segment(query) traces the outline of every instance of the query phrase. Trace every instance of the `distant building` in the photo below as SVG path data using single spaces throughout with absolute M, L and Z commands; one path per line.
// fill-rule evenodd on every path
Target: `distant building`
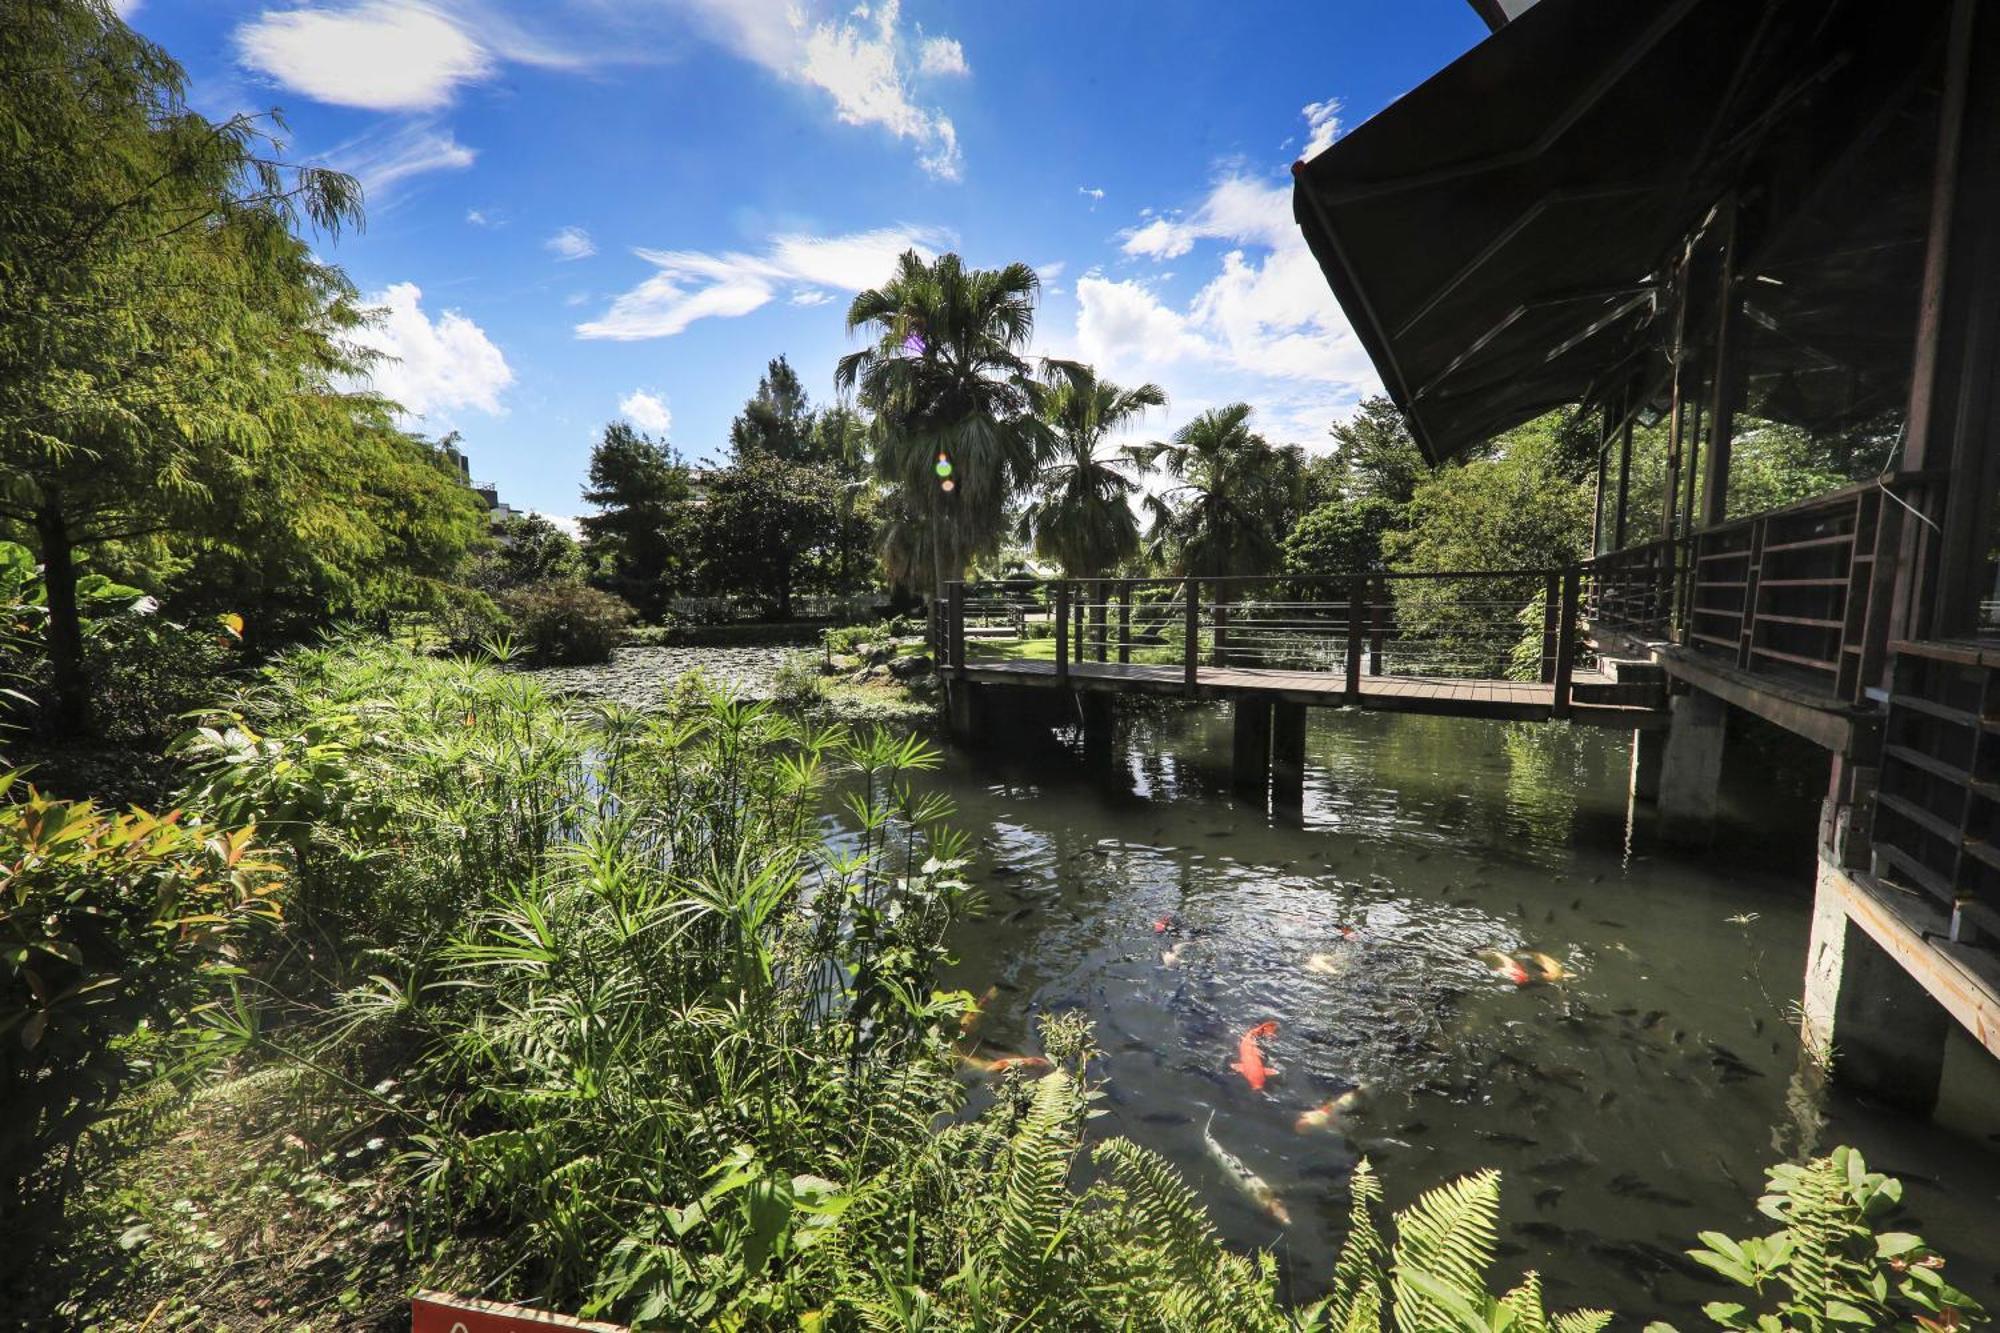
M 439 451 L 456 472 L 463 483 L 480 497 L 486 507 L 490 523 L 496 526 L 510 518 L 522 515 L 525 511 L 519 511 L 499 498 L 496 483 L 489 481 L 474 482 L 470 471 L 469 457 L 459 445 L 460 437 L 454 430 L 439 442 Z

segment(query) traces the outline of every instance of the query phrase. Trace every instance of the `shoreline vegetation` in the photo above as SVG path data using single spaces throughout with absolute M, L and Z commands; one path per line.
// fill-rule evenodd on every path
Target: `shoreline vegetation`
M 204 718 L 175 749 L 187 781 L 176 818 L 213 863 L 165 934 L 185 963 L 168 1005 L 111 1043 L 133 1072 L 121 1097 L 39 1176 L 50 1244 L 8 1283 L 18 1310 L 82 1327 L 394 1327 L 411 1288 L 440 1288 L 660 1328 L 1551 1328 L 1573 1333 L 1604 1326 L 1598 1315 L 1545 1317 L 1535 1280 L 1489 1295 L 1499 1180 L 1491 1171 L 1438 1187 L 1388 1226 L 1370 1173 L 1354 1177 L 1350 1231 L 1330 1291 L 1303 1308 L 1282 1301 L 1275 1257 L 1230 1253 L 1173 1167 L 1141 1146 L 1087 1134 L 1099 1088 L 1089 1027 L 1073 1015 L 1044 1018 L 1036 1060 L 962 1056 L 978 1021 L 970 996 L 935 988 L 951 924 L 979 910 L 947 804 L 923 788 L 936 752 L 887 728 L 849 728 L 715 696 L 689 681 L 656 713 L 558 698 L 525 673 L 356 639 L 290 653 Z M 1899 1192 L 1844 1150 L 1810 1167 L 1780 1166 L 1764 1211 L 1799 1236 L 1780 1243 L 1705 1235 L 1695 1258 L 1727 1277 L 1825 1313 L 1837 1301 L 1879 1327 L 1965 1327 L 1976 1315 L 1917 1237 L 1875 1230 Z M 819 813 L 837 798 L 852 837 L 827 840 Z M 992 1081 L 984 1110 L 968 1111 L 968 1078 Z

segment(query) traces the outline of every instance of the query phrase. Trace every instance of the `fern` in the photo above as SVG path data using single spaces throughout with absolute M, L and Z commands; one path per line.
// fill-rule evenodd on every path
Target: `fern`
M 1071 1197 L 1067 1181 L 1077 1142 L 1075 1123 L 1080 1107 L 1069 1074 L 1059 1067 L 1035 1082 L 1026 1115 L 1012 1138 L 993 1252 L 995 1295 L 1025 1325 L 1054 1290 L 1055 1254 L 1063 1239 Z
M 1396 1326 L 1401 1333 L 1425 1333 L 1460 1322 L 1448 1308 L 1447 1293 L 1456 1293 L 1468 1300 L 1485 1297 L 1484 1275 L 1493 1258 L 1499 1199 L 1499 1175 L 1487 1169 L 1430 1190 L 1397 1216 L 1391 1280 Z
M 1366 1158 L 1357 1165 L 1350 1183 L 1349 1229 L 1336 1262 L 1331 1293 L 1326 1308 L 1331 1327 L 1344 1333 L 1376 1333 L 1380 1329 L 1383 1300 L 1382 1275 L 1383 1244 L 1376 1227 L 1373 1212 L 1382 1200 L 1382 1188 Z

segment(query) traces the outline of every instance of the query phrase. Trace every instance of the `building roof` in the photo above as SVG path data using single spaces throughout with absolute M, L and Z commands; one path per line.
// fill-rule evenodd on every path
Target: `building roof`
M 1811 128 L 1839 149 L 1839 115 L 1862 116 L 1881 100 L 1870 81 L 1906 76 L 1930 34 L 1864 0 L 1664 0 L 1660 3 L 1539 0 L 1462 57 L 1315 157 L 1295 166 L 1294 213 L 1314 254 L 1425 454 L 1437 463 L 1543 412 L 1604 394 L 1665 342 L 1660 285 L 1683 241 L 1763 147 L 1769 131 L 1795 103 L 1823 107 Z

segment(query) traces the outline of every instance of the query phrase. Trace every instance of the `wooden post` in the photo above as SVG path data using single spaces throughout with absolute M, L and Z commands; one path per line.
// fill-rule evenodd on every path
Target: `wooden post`
M 1118 660 L 1121 665 L 1129 664 L 1131 660 L 1131 619 L 1132 585 L 1129 580 L 1121 583 L 1119 595 L 1119 619 L 1118 623 L 1119 645 Z
M 1197 693 L 1199 652 L 1199 580 L 1191 576 L 1184 580 L 1185 608 L 1184 689 L 1186 694 L 1191 698 Z
M 1540 668 L 1540 681 L 1550 684 L 1555 678 L 1560 636 L 1558 618 L 1560 613 L 1561 575 L 1559 571 L 1549 571 L 1545 577 L 1544 598 L 1543 639 Z
M 1107 662 L 1109 654 L 1109 594 L 1105 580 L 1100 578 L 1092 581 L 1093 596 L 1091 613 L 1094 621 L 1094 635 L 1095 660 L 1100 663 Z
M 1370 675 L 1379 677 L 1384 674 L 1384 648 L 1386 637 L 1385 625 L 1389 599 L 1386 584 L 1376 583 L 1375 594 L 1369 598 L 1369 621 L 1370 625 L 1368 670 Z
M 1366 621 L 1367 586 L 1365 578 L 1355 577 L 1349 581 L 1349 618 L 1346 667 L 1348 697 L 1350 702 L 1358 704 L 1361 696 L 1362 644 Z
M 1552 715 L 1559 720 L 1571 717 L 1572 706 L 1570 695 L 1576 649 L 1580 571 L 1574 566 L 1562 571 L 1560 582 L 1560 614 L 1557 645 L 1553 676 L 1554 693 Z
M 1739 237 L 1736 201 L 1732 195 L 1725 200 L 1724 243 L 1719 280 L 1719 311 L 1712 357 L 1712 393 L 1709 411 L 1709 443 L 1696 526 L 1709 527 L 1725 522 L 1732 448 L 1733 416 L 1744 372 L 1740 304 L 1736 292 Z
M 1079 582 L 1072 596 L 1072 612 L 1074 623 L 1072 642 L 1074 659 L 1079 663 L 1086 661 L 1088 652 L 1087 623 L 1087 605 L 1089 596 L 1087 584 Z
M 950 585 L 949 598 L 950 634 L 949 661 L 957 677 L 962 678 L 966 675 L 964 581 L 955 581 Z
M 1229 606 L 1225 587 L 1219 590 L 1214 602 L 1213 618 L 1214 622 L 1213 642 L 1215 665 L 1219 667 L 1228 666 L 1228 622 Z
M 1629 414 L 1621 430 L 1620 443 L 1620 459 L 1613 541 L 1612 550 L 1622 550 L 1626 547 L 1627 531 L 1627 515 L 1630 493 L 1630 479 L 1634 418 Z
M 1274 702 L 1272 710 L 1271 773 L 1272 806 L 1274 810 L 1296 812 L 1302 810 L 1307 730 L 1307 707 L 1302 703 L 1281 700 Z
M 1054 583 L 1055 673 L 1058 681 L 1066 682 L 1069 674 L 1068 654 L 1069 644 L 1069 589 L 1066 581 L 1058 580 Z

